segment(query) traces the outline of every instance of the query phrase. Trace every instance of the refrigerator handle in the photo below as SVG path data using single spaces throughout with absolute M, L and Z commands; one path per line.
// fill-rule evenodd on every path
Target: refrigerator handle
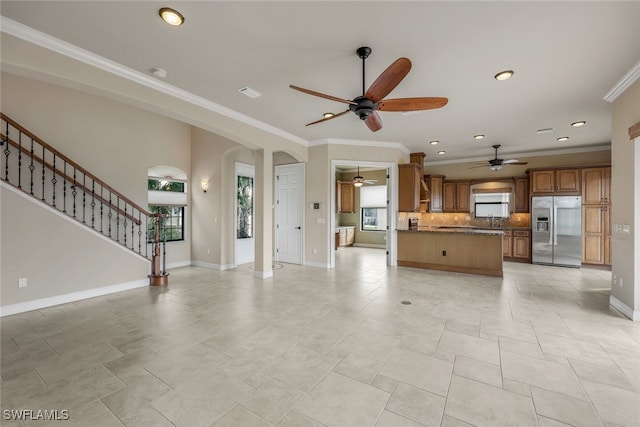
M 550 225 L 552 229 L 553 242 L 552 243 L 554 247 L 557 246 L 557 228 L 555 224 L 555 223 L 557 219 L 557 205 L 556 207 L 555 202 L 554 200 L 553 209 L 553 214 L 551 217 L 551 223 Z

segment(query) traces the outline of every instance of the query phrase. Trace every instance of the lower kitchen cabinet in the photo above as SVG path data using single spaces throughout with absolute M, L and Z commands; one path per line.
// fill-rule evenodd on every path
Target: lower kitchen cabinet
M 514 261 L 528 261 L 531 257 L 531 237 L 530 230 L 505 230 L 505 233 L 503 237 L 503 254 L 504 258 Z
M 355 226 L 342 226 L 337 228 L 336 229 L 336 248 L 343 246 L 353 246 L 355 239 Z
M 531 258 L 531 239 L 529 230 L 513 230 L 513 258 L 518 258 L 527 260 Z

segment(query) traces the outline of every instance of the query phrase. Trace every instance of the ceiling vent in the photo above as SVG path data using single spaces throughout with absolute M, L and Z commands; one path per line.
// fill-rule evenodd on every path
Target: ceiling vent
M 247 86 L 246 87 L 240 88 L 238 91 L 243 94 L 253 99 L 260 97 L 262 94 L 255 90 Z
M 551 132 L 555 129 L 553 128 L 541 128 L 543 129 L 538 129 L 536 132 L 536 134 L 543 134 Z

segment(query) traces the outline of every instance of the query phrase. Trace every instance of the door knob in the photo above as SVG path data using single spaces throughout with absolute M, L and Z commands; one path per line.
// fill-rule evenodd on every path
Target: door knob
M 301 226 L 296 226 L 298 227 L 294 227 L 297 229 L 301 229 Z

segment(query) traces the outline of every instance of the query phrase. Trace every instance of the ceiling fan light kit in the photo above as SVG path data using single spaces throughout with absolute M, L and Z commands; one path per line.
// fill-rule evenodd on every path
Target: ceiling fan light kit
M 373 50 L 368 47 L 361 47 L 356 50 L 357 55 L 362 61 L 362 95 L 350 100 L 340 98 L 292 85 L 289 86 L 295 90 L 311 95 L 335 101 L 348 105 L 348 109 L 342 112 L 307 124 L 307 126 L 324 122 L 351 112 L 360 118 L 371 131 L 376 132 L 383 127 L 382 121 L 377 111 L 409 112 L 440 108 L 445 106 L 448 102 L 448 98 L 438 97 L 426 97 L 385 99 L 406 76 L 411 68 L 411 61 L 406 58 L 400 58 L 393 62 L 387 69 L 382 72 L 365 92 L 365 62 Z
M 353 179 L 353 183 L 355 187 L 360 187 L 364 184 L 365 178 L 360 175 L 359 170 L 359 165 L 358 168 L 357 174 Z

